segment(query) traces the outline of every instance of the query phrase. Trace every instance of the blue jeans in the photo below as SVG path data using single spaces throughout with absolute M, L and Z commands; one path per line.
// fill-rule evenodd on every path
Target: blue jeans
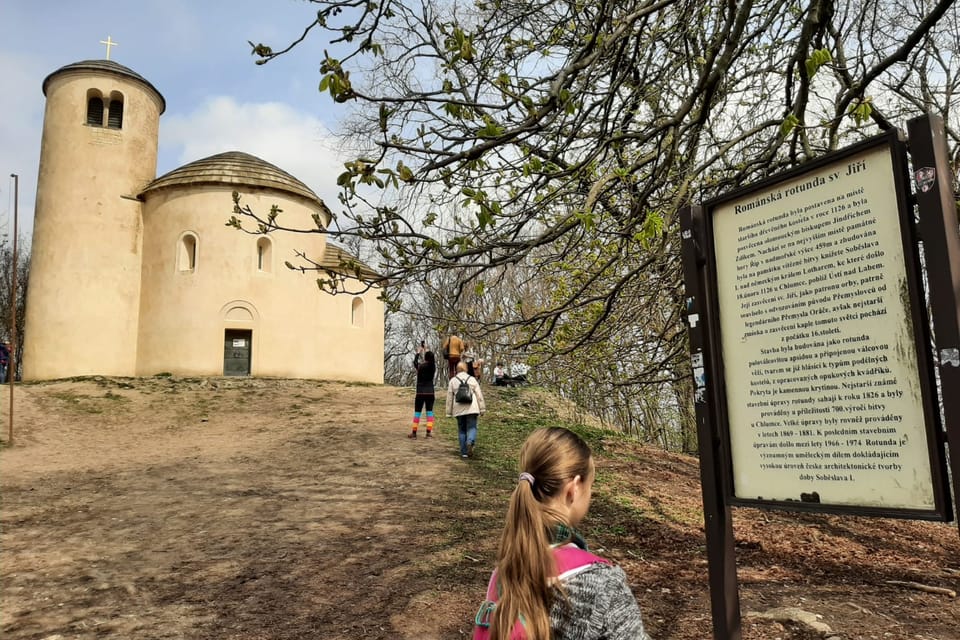
M 458 415 L 457 417 L 460 451 L 462 457 L 468 454 L 468 446 L 476 443 L 478 414 Z

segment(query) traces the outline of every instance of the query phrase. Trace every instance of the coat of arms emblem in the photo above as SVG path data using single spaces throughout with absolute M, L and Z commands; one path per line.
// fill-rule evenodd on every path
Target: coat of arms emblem
M 924 167 L 915 171 L 915 182 L 917 187 L 920 191 L 925 193 L 931 189 L 936 179 L 936 169 L 933 167 Z

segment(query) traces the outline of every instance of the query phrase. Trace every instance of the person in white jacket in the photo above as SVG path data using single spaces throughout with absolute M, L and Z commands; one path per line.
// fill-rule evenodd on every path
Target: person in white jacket
M 467 364 L 461 361 L 457 366 L 457 374 L 449 380 L 446 402 L 446 416 L 457 418 L 461 458 L 469 458 L 473 456 L 477 435 L 477 429 L 478 417 L 485 412 L 485 403 L 480 385 L 476 378 L 467 374 Z M 461 385 L 467 385 L 471 393 L 470 402 L 457 402 L 457 393 Z

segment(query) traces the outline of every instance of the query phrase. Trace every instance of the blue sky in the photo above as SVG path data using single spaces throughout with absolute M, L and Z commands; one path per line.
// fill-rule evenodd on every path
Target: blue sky
M 106 58 L 106 47 L 99 42 L 109 37 L 119 45 L 111 49 L 110 58 L 147 78 L 166 97 L 166 112 L 161 116 L 158 176 L 198 158 L 234 149 L 254 154 L 300 178 L 336 211 L 336 176 L 343 168 L 330 133 L 344 114 L 327 96 L 318 93 L 319 67 L 326 44 L 321 34 L 308 39 L 292 52 L 265 65 L 256 66 L 247 41 L 262 42 L 280 50 L 299 35 L 316 15 L 316 6 L 302 0 L 3 0 L 0 4 L 0 172 L 0 233 L 10 232 L 13 202 L 11 172 L 20 175 L 19 219 L 29 239 L 35 195 L 44 104 L 41 86 L 45 76 L 65 65 L 82 60 Z

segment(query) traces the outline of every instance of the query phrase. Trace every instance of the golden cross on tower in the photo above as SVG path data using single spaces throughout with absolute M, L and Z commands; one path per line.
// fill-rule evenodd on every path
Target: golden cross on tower
M 100 41 L 100 43 L 106 45 L 106 59 L 109 60 L 110 58 L 110 50 L 111 46 L 118 46 L 118 43 L 112 41 L 109 35 L 106 41 Z

